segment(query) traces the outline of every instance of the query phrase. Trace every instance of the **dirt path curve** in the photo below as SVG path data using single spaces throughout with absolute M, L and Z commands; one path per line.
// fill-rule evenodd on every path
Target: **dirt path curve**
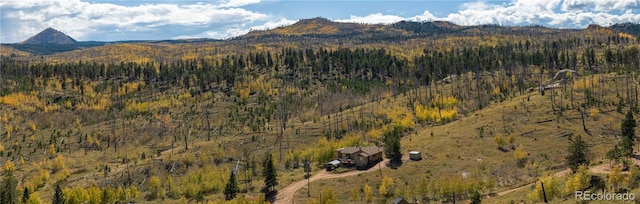
M 590 167 L 589 166 L 589 171 L 590 173 L 601 174 L 609 174 L 611 170 L 610 164 L 606 163 L 605 163 L 598 165 Z M 535 184 L 535 182 L 533 182 L 520 187 L 518 187 L 500 192 L 497 193 L 497 196 L 503 196 L 512 192 L 520 190 L 531 186 Z M 555 173 L 554 174 L 555 177 L 561 177 L 567 175 L 571 173 L 571 169 L 566 169 Z M 640 162 L 637 158 L 633 158 L 630 160 L 634 163 L 632 164 L 639 165 L 640 167 Z M 622 172 L 622 174 L 628 174 L 628 172 Z
M 338 174 L 336 173 L 330 173 L 325 170 L 321 170 L 319 173 L 314 175 L 309 178 L 309 181 L 305 180 L 301 180 L 290 184 L 284 188 L 279 190 L 274 203 L 290 204 L 293 203 L 293 198 L 296 192 L 307 185 L 307 182 L 313 182 L 319 180 L 331 179 L 352 176 L 365 173 L 378 171 L 381 169 L 387 168 L 388 159 L 385 159 L 377 165 L 366 170 L 360 171 L 356 170 Z
M 503 196 L 512 192 L 520 190 L 531 186 L 535 184 L 535 182 L 527 184 L 526 185 L 503 191 L 496 194 L 498 196 Z M 570 173 L 572 171 L 569 169 L 564 169 L 566 170 L 559 171 L 555 173 L 554 174 L 555 177 L 561 177 L 566 175 Z

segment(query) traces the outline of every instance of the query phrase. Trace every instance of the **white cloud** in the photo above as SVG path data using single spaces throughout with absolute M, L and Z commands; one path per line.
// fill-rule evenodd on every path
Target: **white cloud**
M 221 7 L 238 7 L 245 6 L 247 5 L 260 3 L 260 0 L 229 0 L 219 5 Z
M 604 12 L 616 10 L 621 11 L 629 9 L 637 9 L 640 4 L 640 0 L 565 0 L 562 5 L 562 11 L 586 11 L 591 10 L 599 12 Z
M 157 31 L 161 34 L 167 35 L 180 30 L 159 30 L 164 29 L 171 29 L 170 26 L 182 27 L 187 26 L 202 29 L 206 27 L 229 27 L 229 25 L 243 25 L 257 21 L 269 20 L 269 15 L 247 10 L 239 7 L 260 2 L 257 0 L 229 0 L 219 4 L 199 3 L 185 5 L 171 4 L 145 4 L 134 6 L 125 6 L 107 3 L 90 3 L 77 0 L 39 1 L 27 0 L 23 1 L 0 1 L 0 5 L 2 21 L 0 25 L 2 29 L 0 37 L 0 42 L 19 42 L 48 27 L 53 27 L 79 40 L 83 40 L 96 35 L 107 35 L 110 31 L 112 36 L 122 32 L 136 33 L 140 34 L 150 31 Z M 232 30 L 224 33 L 232 34 L 237 33 Z
M 395 15 L 384 15 L 380 13 L 376 13 L 364 16 L 352 16 L 348 19 L 340 19 L 335 21 L 344 22 L 373 23 L 392 23 L 404 20 L 413 21 L 447 21 L 461 25 L 497 24 L 504 25 L 530 25 L 532 24 L 565 28 L 585 27 L 591 24 L 597 24 L 605 26 L 612 24 L 624 22 L 640 22 L 640 16 L 637 9 L 640 4 L 640 0 L 535 0 L 514 0 L 510 2 L 502 4 L 494 4 L 483 1 L 469 2 L 461 4 L 459 12 L 447 14 L 447 16 L 437 17 L 427 10 L 422 14 L 411 17 L 403 17 Z M 624 13 L 618 14 L 611 13 L 614 10 L 624 11 Z
M 407 20 L 421 22 L 427 21 L 431 21 L 438 20 L 438 18 L 436 17 L 428 11 L 424 11 L 423 14 L 412 17 Z
M 266 22 L 265 24 L 251 27 L 250 30 L 264 30 L 273 29 L 278 27 L 285 26 L 293 24 L 298 21 L 283 18 L 279 18 L 279 19 Z
M 370 14 L 366 16 L 353 16 L 353 15 L 348 19 L 337 19 L 333 21 L 340 22 L 353 22 L 357 23 L 374 24 L 389 24 L 404 20 L 405 20 L 405 18 L 395 15 L 386 15 L 379 13 L 373 13 L 375 14 Z
M 457 13 L 451 13 L 445 17 L 435 18 L 438 20 L 450 21 L 457 24 L 466 25 L 491 24 L 514 25 L 524 25 L 535 24 L 549 26 L 566 28 L 585 27 L 590 24 L 599 24 L 605 26 L 616 23 L 625 22 L 640 22 L 640 14 L 634 13 L 630 10 L 638 7 L 638 0 L 542 0 L 538 1 L 522 0 L 516 0 L 506 4 L 488 4 L 481 1 L 470 3 L 465 3 Z M 623 14 L 615 14 L 608 12 L 613 10 L 626 10 L 627 12 Z M 556 12 L 559 10 L 563 12 Z

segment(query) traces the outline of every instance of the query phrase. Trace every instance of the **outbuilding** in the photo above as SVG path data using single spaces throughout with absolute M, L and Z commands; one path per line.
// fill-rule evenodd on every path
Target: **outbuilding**
M 422 159 L 421 154 L 421 152 L 417 151 L 411 151 L 409 152 L 410 160 L 412 160 L 417 161 Z

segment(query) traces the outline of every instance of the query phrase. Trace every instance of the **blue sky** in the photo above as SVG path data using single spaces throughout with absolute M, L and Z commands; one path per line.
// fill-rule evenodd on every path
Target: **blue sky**
M 241 35 L 253 30 L 263 30 L 292 24 L 301 19 L 321 16 L 338 22 L 379 23 L 393 23 L 401 20 L 416 21 L 430 21 L 441 20 L 463 25 L 493 24 L 508 25 L 529 25 L 533 24 L 559 28 L 583 28 L 591 24 L 608 25 L 624 22 L 640 23 L 640 0 L 468 0 L 368 0 L 238 0 L 196 1 L 192 0 L 148 1 L 136 0 L 132 1 L 118 0 L 114 1 L 98 0 L 2 0 L 0 4 L 0 43 L 13 43 L 23 41 L 48 27 L 52 27 L 61 31 L 80 41 L 156 40 L 190 38 L 210 38 L 223 39 Z

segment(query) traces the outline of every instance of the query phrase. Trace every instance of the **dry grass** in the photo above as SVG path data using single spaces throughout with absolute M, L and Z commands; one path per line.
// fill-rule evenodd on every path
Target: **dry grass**
M 473 112 L 467 117 L 462 116 L 456 121 L 443 125 L 417 124 L 415 130 L 408 133 L 402 139 L 402 150 L 405 155 L 410 151 L 422 151 L 424 159 L 416 162 L 412 161 L 406 163 L 397 169 L 382 170 L 382 175 L 388 175 L 396 179 L 396 188 L 409 189 L 418 182 L 420 177 L 436 178 L 444 176 L 460 176 L 464 173 L 478 172 L 486 176 L 496 175 L 496 186 L 482 193 L 503 191 L 533 182 L 542 176 L 565 169 L 564 163 L 570 135 L 580 135 L 587 140 L 591 148 L 591 165 L 606 162 L 604 155 L 617 141 L 615 134 L 618 134 L 622 114 L 615 112 L 615 106 L 603 106 L 584 120 L 591 136 L 583 131 L 580 114 L 576 109 L 565 110 L 561 116 L 555 115 L 552 110 L 549 94 L 542 96 L 536 92 L 512 98 L 500 103 L 493 103 L 484 109 Z M 352 189 L 361 189 L 364 183 L 368 183 L 374 190 L 375 199 L 379 201 L 383 198 L 376 193 L 381 179 L 379 171 L 346 178 L 319 181 L 311 184 L 312 194 L 310 199 L 317 198 L 322 188 L 333 188 L 340 200 L 348 200 Z M 512 150 L 507 146 L 508 152 L 499 151 L 497 144 L 493 141 L 493 135 L 515 135 L 514 145 L 528 153 L 526 167 L 518 167 Z M 525 196 L 530 190 L 526 189 L 502 196 L 489 199 L 488 203 L 504 203 L 512 200 L 529 202 Z M 382 109 L 405 104 L 407 99 L 402 96 L 380 104 Z M 296 196 L 297 202 L 303 202 L 307 199 L 306 190 L 302 189 Z M 605 100 L 613 100 L 615 96 L 608 95 Z M 483 128 L 483 138 L 479 134 L 479 128 Z M 415 194 L 408 192 L 411 200 Z
M 416 194 L 410 190 L 421 178 L 457 177 L 467 172 L 486 177 L 496 177 L 496 186 L 484 193 L 501 191 L 533 182 L 539 177 L 562 169 L 568 143 L 567 133 L 580 134 L 591 144 L 593 164 L 604 161 L 604 153 L 618 141 L 613 135 L 618 133 L 622 114 L 616 112 L 613 105 L 593 107 L 585 121 L 591 135 L 586 134 L 582 129 L 580 114 L 576 109 L 565 110 L 560 117 L 551 110 L 550 93 L 543 96 L 535 92 L 508 98 L 503 102 L 493 102 L 482 110 L 469 112 L 467 116 L 460 114 L 456 120 L 447 124 L 419 123 L 402 138 L 403 154 L 416 150 L 422 152 L 424 160 L 416 162 L 407 162 L 397 169 L 384 169 L 381 173 L 397 180 L 394 189 L 403 189 L 411 200 Z M 189 139 L 189 150 L 185 150 L 182 135 L 189 131 L 180 124 L 185 120 L 181 114 L 197 103 L 192 99 L 183 100 L 182 105 L 171 109 L 171 127 L 162 141 L 158 136 L 159 124 L 156 117 L 133 117 L 124 121 L 120 118 L 116 120 L 118 135 L 125 134 L 127 139 L 120 143 L 117 152 L 111 147 L 102 151 L 90 150 L 85 154 L 77 143 L 77 136 L 63 137 L 72 148 L 60 150 L 72 174 L 61 183 L 70 187 L 84 187 L 101 183 L 106 178 L 102 169 L 106 164 L 112 170 L 106 174 L 107 180 L 120 181 L 131 171 L 134 175 L 135 182 L 143 182 L 147 175 L 172 176 L 177 182 L 189 171 L 208 165 L 220 165 L 224 168 L 234 169 L 245 148 L 253 155 L 253 159 L 259 162 L 265 153 L 272 153 L 277 161 L 279 157 L 276 128 L 258 132 L 247 131 L 236 123 L 228 124 L 226 119 L 234 102 L 220 95 L 204 97 L 199 103 L 211 103 L 215 100 L 211 115 L 213 127 L 224 126 L 221 136 L 216 130 L 211 142 L 207 140 L 206 124 L 202 115 L 196 116 L 191 124 L 193 131 Z M 319 115 L 315 109 L 294 116 L 289 121 L 289 127 L 284 131 L 283 159 L 290 150 L 306 150 L 317 146 L 318 141 L 335 121 L 336 114 L 352 120 L 368 120 L 377 128 L 382 128 L 383 117 L 394 118 L 394 111 L 407 109 L 408 99 L 405 95 L 389 96 L 377 102 L 368 102 L 326 115 Z M 92 114 L 63 112 L 54 114 L 28 115 L 11 119 L 17 126 L 10 140 L 3 136 L 2 143 L 7 149 L 24 135 L 30 136 L 29 123 L 35 120 L 39 125 L 35 135 L 36 141 L 46 142 L 53 131 L 61 131 L 63 135 L 70 128 L 76 133 L 79 129 L 73 125 L 76 117 L 84 121 Z M 381 182 L 380 171 L 341 179 L 319 181 L 311 184 L 311 195 L 313 199 L 325 188 L 333 188 L 341 200 L 348 200 L 353 189 L 359 190 L 365 182 L 373 188 L 375 200 L 380 200 L 377 189 Z M 493 139 L 495 135 L 515 136 L 514 146 L 518 146 L 528 153 L 526 167 L 518 167 L 512 151 L 501 152 Z M 111 135 L 110 121 L 105 116 L 82 123 L 82 133 Z M 293 182 L 303 179 L 302 168 L 285 170 L 279 162 L 279 189 Z M 33 155 L 25 156 L 26 165 L 18 165 L 18 178 L 24 178 L 32 173 L 29 163 L 49 158 L 43 149 L 38 149 Z M 498 203 L 522 198 L 530 191 L 526 189 L 501 197 L 491 198 L 486 201 Z M 253 190 L 244 195 L 248 197 L 257 197 L 262 184 L 259 165 L 252 184 Z M 50 200 L 56 181 L 50 181 L 38 191 L 43 200 Z M 186 157 L 196 164 L 188 168 L 181 164 L 171 173 L 164 168 L 183 163 Z M 295 196 L 296 203 L 307 200 L 306 189 L 302 189 Z M 2 108 L 0 114 L 18 114 L 14 109 Z M 609 92 L 604 101 L 617 101 L 614 92 Z M 165 95 L 184 95 L 184 91 L 168 90 Z M 220 199 L 221 193 L 204 196 L 210 200 Z M 337 126 L 341 128 L 348 127 L 345 119 Z M 172 149 L 172 135 L 179 135 Z M 443 93 L 449 93 L 450 85 L 445 85 Z M 362 136 L 364 141 L 375 142 L 371 138 Z M 142 196 L 146 194 L 144 183 L 141 187 Z M 245 190 L 246 183 L 240 182 L 240 188 Z M 45 125 L 38 121 L 56 121 Z M 270 126 L 277 127 L 277 122 L 272 120 Z M 238 180 L 246 179 L 244 174 L 240 174 Z M 202 155 L 208 155 L 207 159 L 201 162 Z M 576 102 L 583 96 L 576 94 Z M 172 202 L 179 202 L 179 199 L 168 199 Z M 137 202 L 146 202 L 142 197 Z M 366 132 L 352 133 L 366 135 Z M 565 105 L 570 100 L 564 99 Z

